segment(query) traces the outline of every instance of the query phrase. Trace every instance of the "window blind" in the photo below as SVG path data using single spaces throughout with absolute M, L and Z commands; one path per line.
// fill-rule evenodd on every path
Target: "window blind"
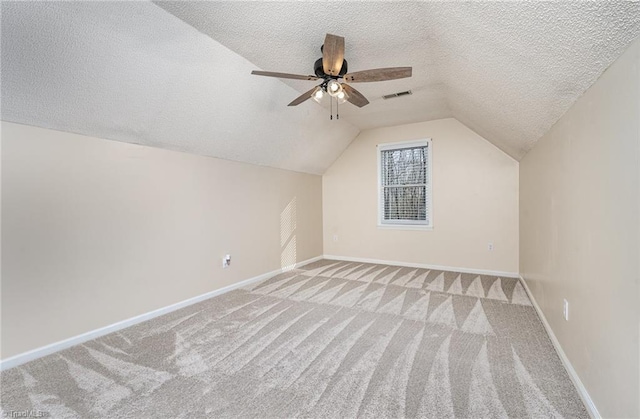
M 429 204 L 428 199 L 429 193 L 429 170 L 428 145 L 422 145 L 391 149 L 384 149 L 380 151 L 381 170 L 381 187 L 382 221 L 391 224 L 429 224 Z

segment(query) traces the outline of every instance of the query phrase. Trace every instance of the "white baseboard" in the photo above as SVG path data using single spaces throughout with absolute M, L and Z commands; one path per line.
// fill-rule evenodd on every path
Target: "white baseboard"
M 527 293 L 546 331 L 549 336 L 554 347 L 578 393 L 591 417 L 595 419 L 600 419 L 602 418 L 589 394 L 562 348 L 552 329 L 523 277 L 519 275 L 519 279 Z
M 301 262 L 238 282 L 222 288 L 146 313 L 97 329 L 60 341 L 10 357 L 0 361 L 0 371 L 12 368 L 33 360 L 46 356 L 71 347 L 103 336 L 154 318 L 220 295 L 236 289 L 245 287 L 283 272 L 314 262 L 323 258 L 323 256 L 319 256 Z
M 515 272 L 496 271 L 466 268 L 446 266 L 415 263 L 384 260 L 364 258 L 359 258 L 331 255 L 324 255 L 324 259 L 332 259 L 342 261 L 365 263 L 381 264 L 406 267 L 458 272 L 475 274 L 496 276 L 508 278 L 518 278 L 519 274 Z

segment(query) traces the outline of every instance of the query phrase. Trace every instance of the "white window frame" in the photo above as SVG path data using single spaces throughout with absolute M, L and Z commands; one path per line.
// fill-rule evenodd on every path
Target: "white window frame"
M 377 224 L 378 228 L 387 229 L 414 230 L 433 230 L 433 224 L 432 163 L 433 150 L 431 138 L 380 144 L 377 145 L 377 167 L 378 207 Z M 402 220 L 383 220 L 384 211 L 383 206 L 382 176 L 381 157 L 382 151 L 393 150 L 405 148 L 419 147 L 422 146 L 427 146 L 428 150 L 427 154 L 428 168 L 426 190 L 428 220 L 424 221 Z

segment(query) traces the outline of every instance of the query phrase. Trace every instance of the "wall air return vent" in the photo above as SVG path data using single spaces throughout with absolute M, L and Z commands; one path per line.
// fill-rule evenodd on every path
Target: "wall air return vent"
M 408 95 L 412 95 L 411 89 L 406 91 L 404 91 L 386 95 L 383 96 L 383 99 L 389 99 L 404 96 Z

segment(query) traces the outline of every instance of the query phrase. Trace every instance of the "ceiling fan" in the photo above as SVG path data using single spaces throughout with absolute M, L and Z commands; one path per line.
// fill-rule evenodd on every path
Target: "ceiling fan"
M 344 37 L 326 34 L 324 44 L 321 48 L 322 57 L 314 63 L 314 75 L 302 75 L 254 70 L 251 74 L 272 77 L 302 80 L 322 80 L 322 83 L 293 100 L 288 106 L 296 106 L 311 98 L 319 102 L 327 94 L 341 104 L 347 101 L 359 107 L 366 106 L 370 102 L 358 91 L 346 83 L 371 82 L 384 81 L 412 77 L 412 67 L 395 67 L 374 69 L 348 73 L 347 62 L 344 58 L 345 44 Z M 338 81 L 343 78 L 343 82 Z

